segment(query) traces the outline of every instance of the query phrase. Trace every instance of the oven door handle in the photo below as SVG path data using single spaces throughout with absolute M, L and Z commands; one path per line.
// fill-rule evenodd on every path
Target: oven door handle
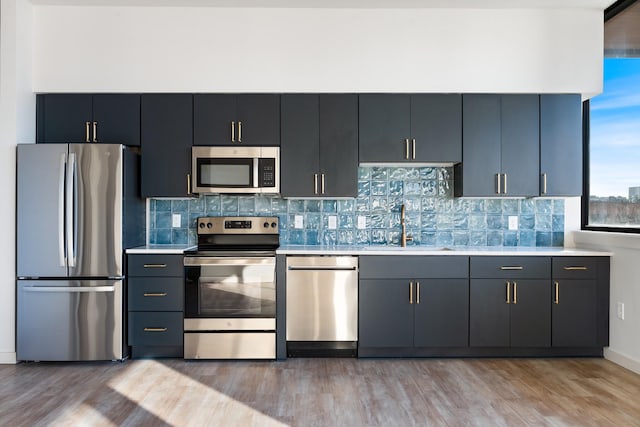
M 184 266 L 229 266 L 252 265 L 271 266 L 275 266 L 275 257 L 249 257 L 245 258 L 223 257 L 184 257 Z

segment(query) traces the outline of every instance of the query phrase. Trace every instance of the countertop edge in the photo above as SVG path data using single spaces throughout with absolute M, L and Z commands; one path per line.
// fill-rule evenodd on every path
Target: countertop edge
M 188 246 L 184 245 L 165 245 L 159 246 L 150 245 L 146 246 L 142 246 L 126 249 L 125 252 L 127 254 L 183 254 L 187 250 L 193 249 L 196 247 L 192 245 Z
M 400 255 L 423 256 L 610 256 L 614 255 L 611 252 L 586 249 L 572 248 L 561 248 L 553 249 L 549 248 L 541 249 L 520 249 L 516 250 L 510 249 L 454 249 L 450 250 L 436 249 L 416 249 L 402 248 L 383 249 L 341 248 L 337 247 L 333 248 L 321 247 L 316 248 L 310 247 L 299 248 L 289 247 L 281 247 L 275 253 L 285 255 L 333 255 L 356 256 Z

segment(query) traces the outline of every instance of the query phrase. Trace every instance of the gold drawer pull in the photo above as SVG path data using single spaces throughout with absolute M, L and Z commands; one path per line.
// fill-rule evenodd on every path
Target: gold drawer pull
M 167 296 L 167 293 L 165 292 L 161 292 L 163 293 L 144 293 L 143 296 L 146 297 L 163 297 Z
M 554 304 L 559 304 L 559 284 L 558 282 L 554 282 L 555 292 Z
M 500 270 L 522 270 L 525 268 L 522 266 L 502 266 L 501 265 Z
M 165 328 L 149 327 L 145 327 L 144 330 L 146 332 L 166 332 L 167 330 L 166 326 Z
M 569 271 L 586 271 L 589 269 L 585 266 L 566 266 L 565 265 L 564 270 Z
M 166 268 L 167 266 L 167 264 L 163 263 L 161 264 L 144 264 L 144 268 Z

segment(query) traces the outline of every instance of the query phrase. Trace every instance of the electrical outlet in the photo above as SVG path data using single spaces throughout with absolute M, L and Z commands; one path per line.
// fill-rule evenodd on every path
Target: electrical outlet
M 294 228 L 298 229 L 302 229 L 304 225 L 303 224 L 303 216 L 301 215 L 295 215 L 294 218 Z
M 328 229 L 336 229 L 337 227 L 337 216 L 333 215 L 332 215 L 328 217 Z
M 357 228 L 360 229 L 365 229 L 366 227 L 366 216 L 357 216 Z
M 617 316 L 620 320 L 624 320 L 624 303 L 620 302 L 618 302 L 617 305 Z
M 172 214 L 172 227 L 177 228 L 179 228 L 181 225 L 181 214 Z
M 508 229 L 511 230 L 518 230 L 518 216 L 508 216 Z

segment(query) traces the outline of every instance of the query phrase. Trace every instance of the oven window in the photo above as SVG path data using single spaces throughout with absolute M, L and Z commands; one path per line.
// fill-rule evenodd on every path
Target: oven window
M 247 265 L 248 266 L 239 265 L 235 266 L 201 266 L 201 275 L 198 282 L 199 297 L 198 302 L 200 315 L 206 317 L 275 317 L 275 273 L 273 266 Z
M 252 175 L 252 167 L 253 163 L 252 159 L 198 159 L 198 186 L 207 187 L 251 187 L 253 178 Z

